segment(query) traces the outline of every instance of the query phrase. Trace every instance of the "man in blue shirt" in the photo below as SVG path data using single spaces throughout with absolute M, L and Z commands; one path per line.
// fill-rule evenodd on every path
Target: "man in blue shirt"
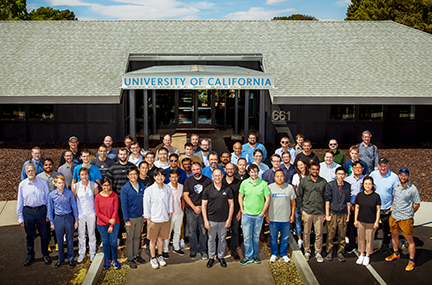
M 54 183 L 57 189 L 49 193 L 48 200 L 48 215 L 51 225 L 51 229 L 55 231 L 58 242 L 58 261 L 55 265 L 54 268 L 58 269 L 63 263 L 64 259 L 64 253 L 63 236 L 66 235 L 67 251 L 67 256 L 70 268 L 75 268 L 73 242 L 74 232 L 78 227 L 78 220 L 79 220 L 76 200 L 72 191 L 64 188 L 65 184 L 65 180 L 64 176 L 60 175 L 54 178 Z M 71 213 L 71 212 L 73 212 L 73 217 Z
M 31 163 L 35 166 L 36 170 L 36 175 L 37 175 L 42 172 L 43 172 L 43 159 L 41 159 L 41 151 L 39 147 L 35 146 L 32 150 L 31 152 L 32 158 L 25 162 L 22 169 L 21 176 L 21 181 L 22 181 L 27 178 L 25 167 L 27 164 Z
M 209 163 L 210 165 L 206 167 L 202 170 L 202 175 L 203 175 L 209 178 L 213 181 L 212 178 L 212 174 L 214 169 L 218 168 L 222 170 L 223 176 L 225 176 L 225 171 L 222 167 L 218 165 L 218 154 L 215 152 L 213 151 L 209 153 Z
M 262 179 L 268 183 L 269 185 L 276 182 L 274 177 L 275 173 L 279 169 L 283 171 L 284 175 L 284 182 L 290 184 L 292 179 L 293 174 L 289 173 L 287 168 L 280 168 L 281 162 L 281 158 L 278 154 L 274 154 L 271 156 L 271 160 L 272 168 L 271 168 L 263 173 Z M 289 180 L 289 182 L 287 182 L 287 177 Z
M 389 162 L 387 158 L 381 157 L 378 162 L 378 170 L 373 171 L 370 175 L 374 180 L 376 190 L 375 192 L 380 195 L 381 201 L 381 213 L 380 217 L 382 225 L 383 235 L 383 240 L 380 252 L 384 255 L 388 250 L 391 237 L 390 232 L 389 219 L 391 215 L 391 208 L 393 200 L 393 187 L 399 180 L 397 175 L 389 170 Z
M 86 149 L 81 151 L 82 164 L 76 166 L 74 169 L 72 184 L 72 191 L 75 191 L 74 186 L 75 183 L 81 181 L 79 177 L 79 170 L 83 167 L 87 168 L 89 171 L 89 180 L 95 182 L 99 184 L 102 178 L 100 171 L 98 167 L 90 163 L 90 156 L 91 154 L 89 150 Z
M 254 162 L 253 154 L 256 149 L 260 149 L 263 153 L 262 161 L 264 161 L 266 159 L 267 155 L 267 151 L 265 147 L 262 144 L 258 143 L 257 142 L 257 137 L 255 133 L 250 133 L 248 139 L 248 143 L 247 143 L 242 146 L 243 150 L 244 153 L 248 154 L 249 158 L 251 163 Z
M 279 155 L 281 157 L 284 152 L 289 152 L 290 154 L 291 159 L 289 163 L 294 164 L 295 159 L 296 155 L 296 152 L 294 148 L 290 148 L 289 145 L 290 142 L 288 137 L 283 137 L 280 142 L 281 146 L 281 148 L 276 149 L 275 154 Z
M 169 171 L 172 170 L 177 170 L 179 176 L 178 179 L 178 183 L 183 184 L 187 177 L 187 176 L 186 172 L 182 169 L 178 167 L 178 161 L 179 157 L 177 154 L 173 153 L 169 156 L 169 159 L 170 167 L 166 169 L 167 174 L 164 184 L 169 184 L 170 182 L 169 175 Z
M 44 263 L 47 265 L 52 263 L 48 250 L 48 244 L 47 223 L 49 220 L 47 214 L 47 200 L 49 192 L 47 182 L 41 178 L 36 177 L 36 167 L 30 163 L 25 166 L 27 178 L 19 183 L 17 202 L 17 219 L 21 226 L 25 227 L 27 248 L 27 258 L 24 263 L 24 266 L 30 266 L 35 261 L 34 242 L 35 226 L 37 225 L 41 241 L 41 249 L 43 256 Z

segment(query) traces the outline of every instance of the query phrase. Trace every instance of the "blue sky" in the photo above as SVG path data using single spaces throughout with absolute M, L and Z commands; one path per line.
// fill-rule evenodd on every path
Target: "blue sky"
M 313 16 L 321 20 L 344 20 L 347 7 L 351 2 L 350 0 L 236 0 L 145 0 L 35 0 L 27 0 L 27 8 L 29 11 L 37 8 L 41 6 L 49 6 L 55 9 L 71 9 L 80 20 L 149 19 L 207 19 L 230 20 L 268 20 L 276 16 L 281 16 L 295 14 L 304 14 Z

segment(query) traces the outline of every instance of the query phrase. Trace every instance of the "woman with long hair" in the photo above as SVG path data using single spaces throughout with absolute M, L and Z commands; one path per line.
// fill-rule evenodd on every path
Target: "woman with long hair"
M 307 163 L 299 159 L 296 163 L 296 173 L 293 177 L 292 182 L 295 192 L 296 191 L 301 179 L 309 175 L 309 170 L 307 166 Z M 302 235 L 302 215 L 299 209 L 297 208 L 296 207 L 295 216 L 295 228 L 296 234 L 298 238 L 298 244 L 299 248 L 301 248 L 303 244 Z

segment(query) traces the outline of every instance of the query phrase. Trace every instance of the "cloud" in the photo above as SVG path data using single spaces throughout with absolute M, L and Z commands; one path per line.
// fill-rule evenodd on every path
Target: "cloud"
M 191 7 L 192 6 L 198 9 L 211 9 L 215 7 L 215 3 L 208 2 L 206 1 L 201 1 L 203 2 L 191 3 Z
M 276 5 L 283 2 L 285 2 L 288 0 L 266 0 L 266 5 Z
M 77 0 L 47 0 L 47 1 L 49 4 L 49 6 L 90 6 L 93 4 Z
M 78 17 L 78 20 L 81 21 L 95 21 L 96 19 L 95 18 L 87 17 Z
M 295 9 L 273 10 L 265 10 L 264 8 L 260 7 L 252 7 L 247 11 L 240 11 L 227 14 L 224 18 L 231 20 L 269 20 L 276 16 L 278 16 L 284 13 L 289 12 L 295 11 Z
M 336 5 L 345 7 L 351 4 L 351 0 L 340 0 L 336 2 Z

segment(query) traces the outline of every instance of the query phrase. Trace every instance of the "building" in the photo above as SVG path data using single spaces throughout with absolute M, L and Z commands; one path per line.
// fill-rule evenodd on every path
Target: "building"
M 276 143 L 282 134 L 294 135 L 301 133 L 314 142 L 325 142 L 334 137 L 343 143 L 360 141 L 360 132 L 367 128 L 374 134 L 374 142 L 432 142 L 432 133 L 426 131 L 432 120 L 432 35 L 389 21 L 373 22 L 267 21 L 174 21 L 156 20 L 148 21 L 0 21 L 0 104 L 0 141 L 19 142 L 65 142 L 70 135 L 77 135 L 82 143 L 100 142 L 106 134 L 111 134 L 115 141 L 121 141 L 127 133 L 144 138 L 144 147 L 148 146 L 148 136 L 166 128 L 178 131 L 195 130 L 232 129 L 234 133 L 247 133 L 249 129 L 259 130 L 261 142 Z

